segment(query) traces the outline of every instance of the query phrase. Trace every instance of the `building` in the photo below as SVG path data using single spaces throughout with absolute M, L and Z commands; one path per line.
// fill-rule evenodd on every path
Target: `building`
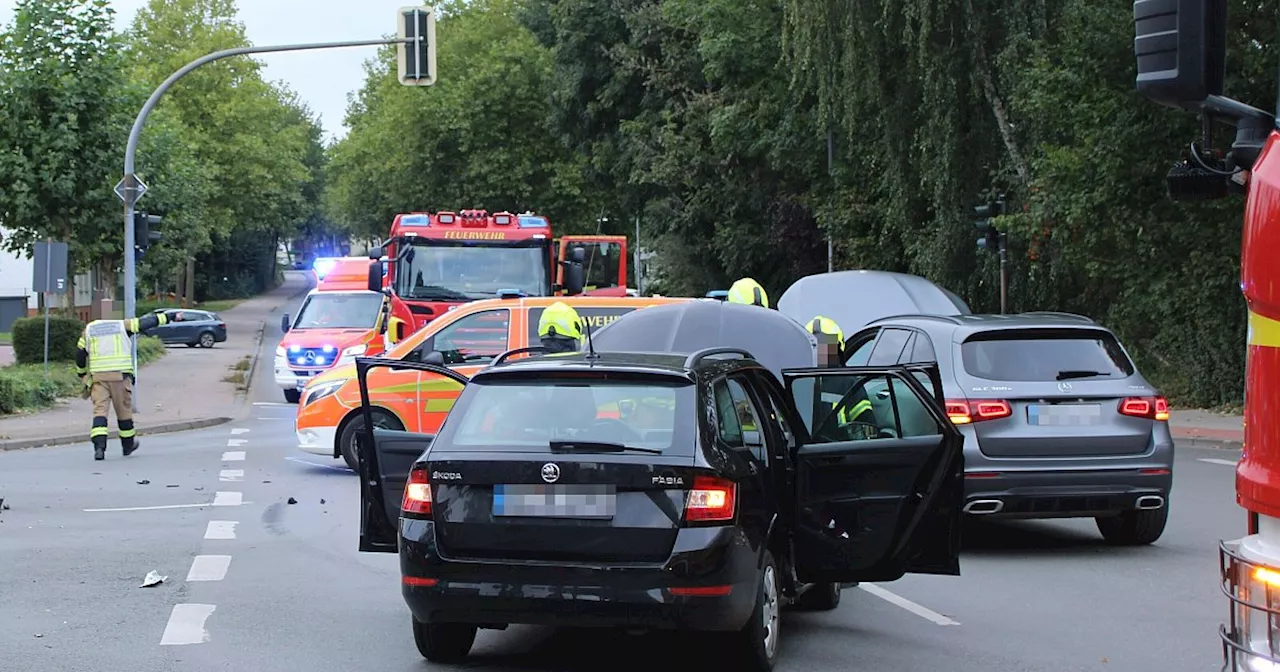
M 8 332 L 13 321 L 19 317 L 36 315 L 39 311 L 39 297 L 32 291 L 33 283 L 34 263 L 31 250 L 17 254 L 0 249 L 0 332 Z M 82 320 L 87 318 L 92 298 L 92 276 L 88 273 L 80 273 L 74 277 L 75 305 Z M 8 231 L 0 227 L 0 246 L 8 237 Z

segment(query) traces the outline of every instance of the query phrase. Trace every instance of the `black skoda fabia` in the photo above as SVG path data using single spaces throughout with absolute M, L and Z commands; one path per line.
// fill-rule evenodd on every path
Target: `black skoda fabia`
M 400 553 L 403 594 L 412 614 L 412 633 L 422 655 L 435 662 L 459 661 L 468 655 L 478 629 L 520 624 L 696 630 L 718 632 L 747 670 L 770 671 L 778 654 L 780 609 L 789 602 L 808 609 L 835 609 L 843 586 L 862 581 L 893 581 L 908 572 L 957 575 L 962 464 L 961 439 L 940 404 L 938 372 L 932 366 L 814 369 L 814 340 L 800 325 L 775 311 L 708 300 L 637 310 L 598 333 L 589 352 L 555 356 L 512 350 L 469 380 L 437 436 L 374 429 L 363 449 L 360 551 Z M 417 369 L 420 376 L 460 375 L 438 366 L 361 358 L 357 368 L 367 410 L 366 372 L 376 366 Z M 604 345 L 632 344 L 629 353 Z

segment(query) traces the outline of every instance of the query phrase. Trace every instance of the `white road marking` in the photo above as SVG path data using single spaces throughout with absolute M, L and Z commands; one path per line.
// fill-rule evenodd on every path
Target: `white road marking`
M 208 522 L 204 539 L 236 539 L 235 528 L 239 521 L 224 521 L 214 520 Z
M 312 466 L 353 473 L 353 470 L 346 467 L 342 467 L 317 463 L 304 459 L 293 457 L 285 457 L 286 460 L 292 461 Z
M 159 645 L 182 645 L 203 643 L 209 641 L 209 635 L 205 626 L 206 620 L 214 611 L 216 607 L 212 605 L 202 604 L 178 604 L 173 607 L 171 615 Z
M 200 503 L 196 504 L 183 504 L 135 507 L 103 508 L 95 508 L 83 509 L 84 512 L 113 512 L 136 511 L 144 511 L 187 508 L 200 508 L 210 506 L 210 503 Z
M 247 443 L 247 439 L 236 439 L 228 439 L 227 446 L 230 447 L 238 447 L 242 446 Z
M 234 436 L 237 435 L 249 432 L 250 430 L 246 428 L 233 428 L 230 433 Z
M 197 555 L 194 559 L 186 580 L 190 582 L 199 581 L 219 581 L 225 578 L 232 558 L 228 555 Z
M 256 406 L 283 406 L 290 407 L 295 406 L 295 404 L 283 402 L 254 402 L 253 405 Z
M 1216 464 L 1233 467 L 1237 466 L 1237 461 L 1217 458 L 1197 458 L 1199 461 L 1207 463 Z
M 233 461 L 241 461 L 245 460 L 245 451 L 227 451 L 222 454 L 222 461 L 226 462 Z
M 254 418 L 257 420 L 295 420 L 297 416 L 258 416 Z
M 873 584 L 865 583 L 860 583 L 858 587 L 868 593 L 902 608 L 921 617 L 943 626 L 960 625 L 958 621 L 952 619 Z
M 212 506 L 238 506 L 243 504 L 243 494 L 240 492 L 228 492 L 218 491 L 215 496 Z
M 242 481 L 244 476 L 244 470 L 235 469 L 233 470 L 221 470 L 219 476 L 219 481 L 228 481 L 232 482 L 237 481 Z

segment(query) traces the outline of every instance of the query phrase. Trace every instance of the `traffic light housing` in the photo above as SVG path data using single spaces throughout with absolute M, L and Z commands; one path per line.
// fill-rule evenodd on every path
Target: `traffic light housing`
M 435 9 L 429 6 L 403 7 L 399 10 L 398 37 L 409 42 L 402 42 L 397 45 L 397 67 L 399 84 L 409 86 L 432 86 L 436 78 L 436 66 Z
M 136 212 L 134 216 L 134 244 L 137 251 L 144 252 L 153 244 L 158 242 L 163 238 L 163 234 L 155 229 L 160 227 L 163 223 L 163 217 L 143 212 Z
M 974 223 L 975 227 L 981 235 L 977 241 L 977 248 L 992 251 L 998 251 L 1002 234 L 994 225 L 991 219 L 1005 214 L 1005 201 L 1002 195 L 1001 197 L 984 205 L 976 206 L 974 212 L 976 216 Z

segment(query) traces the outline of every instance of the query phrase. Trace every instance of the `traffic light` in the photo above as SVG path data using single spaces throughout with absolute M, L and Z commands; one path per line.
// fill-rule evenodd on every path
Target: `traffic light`
M 153 244 L 160 241 L 163 237 L 162 233 L 153 229 L 160 227 L 163 223 L 163 217 L 143 212 L 135 212 L 134 217 L 134 240 L 135 248 L 140 252 L 144 252 Z
M 1003 196 L 986 204 L 974 207 L 974 211 L 977 218 L 974 222 L 975 227 L 981 235 L 977 240 L 977 248 L 992 251 L 998 251 L 1002 234 L 992 223 L 991 218 L 1002 216 L 1005 212 L 1005 202 Z
M 404 86 L 432 86 L 436 80 L 435 8 L 420 6 L 418 7 L 406 7 L 399 10 L 398 37 L 411 41 L 397 44 L 397 60 L 398 80 Z

